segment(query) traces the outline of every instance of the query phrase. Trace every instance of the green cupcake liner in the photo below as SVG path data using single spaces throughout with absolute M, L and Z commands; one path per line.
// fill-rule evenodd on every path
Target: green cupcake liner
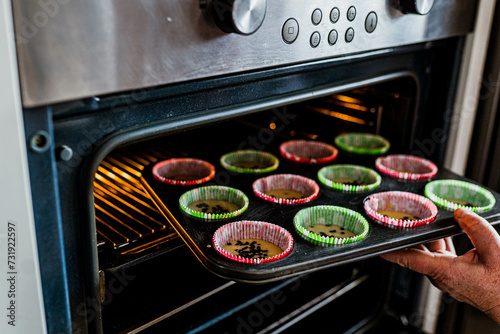
M 205 186 L 207 187 L 202 187 L 191 190 L 183 194 L 179 199 L 179 204 L 182 210 L 189 215 L 207 220 L 218 220 L 232 218 L 242 214 L 249 207 L 249 199 L 243 192 L 237 189 L 223 186 Z M 187 207 L 192 203 L 204 200 L 218 200 L 230 202 L 240 207 L 238 210 L 227 213 L 205 213 L 193 210 Z
M 372 169 L 356 165 L 347 165 L 337 165 L 324 167 L 318 171 L 317 176 L 321 183 L 336 190 L 350 192 L 359 192 L 368 191 L 377 188 L 381 183 L 382 177 Z M 333 179 L 343 178 L 350 179 L 364 183 L 366 185 L 355 185 L 338 182 L 334 182 Z
M 279 159 L 273 155 L 267 152 L 252 150 L 242 150 L 225 154 L 221 157 L 220 162 L 225 169 L 239 173 L 254 174 L 258 174 L 267 173 L 273 171 L 277 169 L 279 165 Z M 257 163 L 262 164 L 268 166 L 264 168 L 244 168 L 236 166 L 239 163 Z
M 323 245 L 341 245 L 356 242 L 365 238 L 369 231 L 369 224 L 363 216 L 357 212 L 346 208 L 335 206 L 316 206 L 303 209 L 296 214 L 294 218 L 294 226 L 297 232 L 306 240 L 314 244 Z M 353 237 L 343 238 L 324 236 L 311 232 L 305 228 L 317 224 L 333 225 L 345 228 L 355 234 Z
M 364 133 L 349 133 L 347 134 L 340 135 L 335 138 L 335 144 L 340 148 L 345 151 L 352 153 L 363 155 L 380 155 L 385 153 L 389 150 L 390 146 L 390 142 L 386 139 L 380 136 L 372 134 Z
M 425 188 L 425 195 L 439 207 L 449 211 L 453 211 L 458 208 L 465 208 L 471 211 L 479 213 L 489 210 L 495 205 L 496 201 L 492 193 L 489 191 L 475 184 L 457 180 L 437 180 L 428 183 Z M 450 201 L 452 199 L 462 201 L 473 205 L 472 206 L 460 204 Z

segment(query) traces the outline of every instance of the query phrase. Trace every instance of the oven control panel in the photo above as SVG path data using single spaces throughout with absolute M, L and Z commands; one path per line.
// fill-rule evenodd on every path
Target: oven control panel
M 473 28 L 478 0 L 312 0 L 164 0 L 95 0 L 58 2 L 58 7 L 40 8 L 37 2 L 22 0 L 13 2 L 23 104 L 30 107 L 205 78 L 338 58 L 368 56 L 374 52 L 387 52 L 396 47 L 468 34 Z M 57 10 L 57 15 L 46 15 L 49 19 L 39 22 L 41 10 Z
M 223 32 L 230 33 L 235 33 L 243 35 L 250 35 L 256 32 L 260 27 L 265 19 L 267 8 L 267 0 L 213 0 L 210 4 L 210 10 L 214 21 Z M 338 6 L 331 7 L 333 8 L 324 14 L 321 8 L 316 8 L 311 12 L 310 21 L 314 26 L 318 26 L 324 19 L 329 20 L 332 24 L 336 24 L 341 18 L 353 22 L 356 18 L 357 10 L 355 5 L 351 5 L 342 13 Z M 403 14 L 412 14 L 425 15 L 429 13 L 433 6 L 435 0 L 391 0 L 389 3 L 390 8 L 398 11 Z M 289 44 L 294 43 L 298 36 L 300 25 L 296 18 L 291 17 L 284 22 L 282 29 L 282 37 L 284 42 Z M 376 11 L 370 11 L 364 19 L 364 28 L 367 33 L 373 33 L 377 27 L 378 17 Z M 331 29 L 326 40 L 330 45 L 336 44 L 338 40 L 339 34 L 336 29 Z M 321 42 L 321 34 L 316 31 L 311 34 L 310 41 L 311 47 L 317 47 Z M 354 40 L 355 32 L 351 26 L 341 35 L 345 37 L 345 42 L 349 43 Z M 210 3 L 206 0 L 201 0 L 200 5 L 200 9 L 207 9 Z
M 350 43 L 354 40 L 356 33 L 355 29 L 351 26 L 345 28 L 339 32 L 336 27 L 341 25 L 342 21 L 353 22 L 356 20 L 357 12 L 356 6 L 351 5 L 345 10 L 343 16 L 340 7 L 333 7 L 325 16 L 321 9 L 315 8 L 311 14 L 311 22 L 314 26 L 318 26 L 324 19 L 330 21 L 331 27 L 327 34 L 323 34 L 323 41 L 321 31 L 315 30 L 310 34 L 309 43 L 310 47 L 315 48 L 319 46 L 321 42 L 326 43 L 332 46 L 338 42 L 340 37 L 340 42 Z M 300 24 L 295 18 L 291 17 L 285 21 L 281 30 L 283 41 L 288 44 L 292 44 L 296 41 L 300 31 Z M 363 32 L 370 33 L 374 32 L 378 23 L 378 17 L 376 11 L 372 11 L 367 13 L 365 18 L 358 18 L 358 20 L 364 20 Z M 340 20 L 340 24 L 336 25 L 339 22 Z

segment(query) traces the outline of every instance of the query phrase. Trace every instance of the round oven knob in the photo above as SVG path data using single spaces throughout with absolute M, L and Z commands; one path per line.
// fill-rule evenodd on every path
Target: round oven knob
M 212 12 L 216 25 L 223 31 L 229 33 L 236 33 L 244 35 L 250 35 L 257 31 L 263 23 L 266 14 L 267 6 L 267 0 L 213 0 L 212 5 Z
M 414 14 L 425 15 L 430 12 L 434 4 L 434 0 L 391 0 L 391 6 L 405 14 Z

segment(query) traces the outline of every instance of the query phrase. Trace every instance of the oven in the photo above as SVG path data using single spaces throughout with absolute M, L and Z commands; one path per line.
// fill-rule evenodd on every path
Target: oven
M 14 257 L 3 266 L 17 297 L 7 299 L 9 321 L 33 333 L 284 333 L 305 330 L 351 333 L 399 332 L 432 333 L 439 327 L 439 298 L 424 277 L 380 260 L 378 254 L 460 233 L 449 212 L 440 209 L 436 224 L 414 229 L 390 229 L 370 221 L 370 234 L 359 244 L 323 248 L 303 240 L 293 228 L 292 219 L 299 210 L 317 203 L 349 207 L 367 217 L 362 206 L 364 198 L 375 191 L 353 194 L 337 192 L 320 185 L 320 195 L 309 204 L 285 206 L 267 203 L 253 194 L 251 185 L 259 177 L 232 173 L 221 166 L 220 156 L 233 151 L 251 149 L 273 153 L 280 161 L 277 172 L 300 174 L 316 180 L 319 169 L 328 164 L 306 165 L 290 161 L 280 154 L 280 144 L 297 138 L 334 144 L 338 135 L 351 132 L 381 135 L 390 142 L 390 154 L 409 154 L 429 159 L 439 167 L 438 178 L 464 179 L 445 168 L 454 113 L 467 46 L 467 36 L 473 31 L 479 6 L 476 1 L 275 1 L 257 0 L 85 1 L 56 0 L 34 3 L 19 1 L 12 4 L 12 17 L 5 12 L 10 57 L 13 85 L 10 123 L 23 125 L 6 129 L 13 140 L 5 154 L 20 164 L 9 164 L 9 188 L 0 192 L 14 214 L 5 219 L 5 233 L 19 241 L 7 251 Z M 192 219 L 179 210 L 178 197 L 197 186 L 167 186 L 154 179 L 152 169 L 159 162 L 173 158 L 199 158 L 215 165 L 215 174 L 209 185 L 239 187 L 249 198 L 249 208 L 239 217 L 216 222 Z M 295 240 L 292 252 L 278 261 L 262 264 L 242 264 L 219 257 L 211 241 L 215 228 L 240 219 L 272 221 L 286 228 Z M 375 168 L 375 157 L 349 153 L 339 148 L 334 164 L 355 164 Z M 399 182 L 383 175 L 383 190 L 403 190 L 423 194 L 423 182 Z M 496 206 L 484 215 L 495 224 L 499 212 Z

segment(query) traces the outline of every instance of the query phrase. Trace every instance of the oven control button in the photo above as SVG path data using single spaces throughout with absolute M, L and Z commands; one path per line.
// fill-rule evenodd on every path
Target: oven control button
M 259 29 L 263 22 L 267 11 L 267 0 L 213 0 L 212 5 L 212 14 L 215 22 L 221 30 L 227 33 L 236 33 L 244 35 L 250 35 L 254 33 Z
M 331 30 L 329 34 L 328 39 L 329 44 L 332 45 L 336 44 L 336 43 L 338 39 L 338 34 L 336 30 Z
M 395 9 L 400 11 L 405 14 L 414 14 L 425 15 L 430 12 L 434 4 L 434 0 L 390 0 L 390 6 Z
M 284 23 L 282 30 L 282 37 L 285 42 L 289 44 L 293 43 L 297 38 L 299 33 L 299 25 L 298 23 L 295 19 L 291 18 Z
M 318 25 L 321 22 L 322 18 L 322 11 L 319 9 L 315 9 L 312 14 L 311 20 L 314 25 Z
M 319 32 L 315 31 L 311 36 L 310 41 L 311 46 L 315 48 L 316 47 L 320 44 L 321 37 Z
M 339 22 L 338 21 L 340 17 L 340 12 L 339 8 L 336 7 L 332 9 L 330 13 L 330 21 L 333 23 Z
M 355 19 L 356 15 L 356 8 L 353 6 L 349 7 L 349 8 L 347 12 L 347 18 L 349 21 L 353 21 Z
M 352 28 L 348 28 L 345 34 L 345 39 L 347 43 L 353 42 L 352 41 L 354 38 L 354 29 Z
M 377 25 L 378 21 L 378 18 L 375 12 L 370 12 L 367 16 L 365 22 L 365 28 L 368 33 L 372 33 L 375 29 Z

